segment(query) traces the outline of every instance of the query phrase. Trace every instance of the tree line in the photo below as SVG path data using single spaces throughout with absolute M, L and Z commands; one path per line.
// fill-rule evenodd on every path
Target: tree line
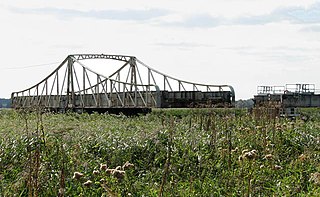
M 10 108 L 11 106 L 11 100 L 9 99 L 0 98 L 0 108 Z

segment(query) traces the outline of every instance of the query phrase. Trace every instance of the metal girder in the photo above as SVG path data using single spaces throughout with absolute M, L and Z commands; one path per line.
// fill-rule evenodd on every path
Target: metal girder
M 78 60 L 91 59 L 109 59 L 121 61 L 128 62 L 131 58 L 135 58 L 132 56 L 116 55 L 99 54 L 75 54 L 73 55 L 69 55 L 71 56 L 75 57 L 74 58 Z

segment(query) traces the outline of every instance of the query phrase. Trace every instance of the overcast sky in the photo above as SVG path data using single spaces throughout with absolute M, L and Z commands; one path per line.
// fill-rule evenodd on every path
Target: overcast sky
M 258 85 L 284 85 L 288 83 L 313 83 L 320 89 L 320 14 L 320 1 L 308 0 L 196 0 L 119 0 L 115 1 L 99 0 L 86 1 L 82 0 L 57 0 L 53 1 L 43 0 L 0 0 L 0 23 L 1 27 L 0 46 L 1 55 L 0 72 L 0 97 L 10 98 L 11 92 L 25 89 L 37 83 L 57 67 L 59 62 L 63 61 L 68 54 L 91 53 L 118 54 L 135 56 L 140 60 L 158 70 L 175 77 L 194 82 L 213 84 L 231 84 L 235 89 L 237 99 L 251 98 L 256 92 Z

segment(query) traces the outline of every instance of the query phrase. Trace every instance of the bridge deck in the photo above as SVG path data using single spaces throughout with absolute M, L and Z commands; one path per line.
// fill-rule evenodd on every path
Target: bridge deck
M 17 109 L 22 108 L 27 108 L 38 107 L 55 111 L 62 111 L 65 109 L 70 109 L 76 111 L 84 110 L 85 111 L 113 111 L 131 109 L 165 108 L 176 108 L 199 107 L 232 107 L 232 94 L 228 91 L 207 92 L 195 91 L 177 91 L 171 92 L 167 91 L 151 92 L 143 92 L 134 98 L 135 93 L 131 92 L 114 93 L 102 94 L 102 93 L 94 95 L 90 94 L 69 96 L 67 95 L 59 96 L 55 95 L 25 96 L 13 97 L 12 103 L 12 107 Z M 153 99 L 146 100 L 147 96 Z M 120 100 L 117 98 L 119 97 L 123 98 Z M 136 100 L 133 103 L 132 100 Z
M 281 105 L 281 106 L 285 108 L 304 107 L 320 107 L 320 94 L 302 93 L 297 94 L 295 93 L 291 93 L 289 94 L 280 94 L 260 95 L 256 95 L 254 96 L 255 106 L 259 106 L 263 105 L 267 103 L 277 103 Z

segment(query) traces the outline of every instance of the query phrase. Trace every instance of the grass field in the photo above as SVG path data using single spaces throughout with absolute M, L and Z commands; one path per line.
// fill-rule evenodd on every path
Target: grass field
M 101 114 L 46 114 L 18 112 L 11 110 L 0 110 L 0 196 L 320 196 L 320 114 L 318 110 L 307 110 L 303 112 L 308 119 L 290 120 L 267 116 L 262 109 L 259 114 L 249 114 L 245 111 L 231 109 L 227 110 L 185 110 L 159 110 L 145 116 L 130 117 Z

